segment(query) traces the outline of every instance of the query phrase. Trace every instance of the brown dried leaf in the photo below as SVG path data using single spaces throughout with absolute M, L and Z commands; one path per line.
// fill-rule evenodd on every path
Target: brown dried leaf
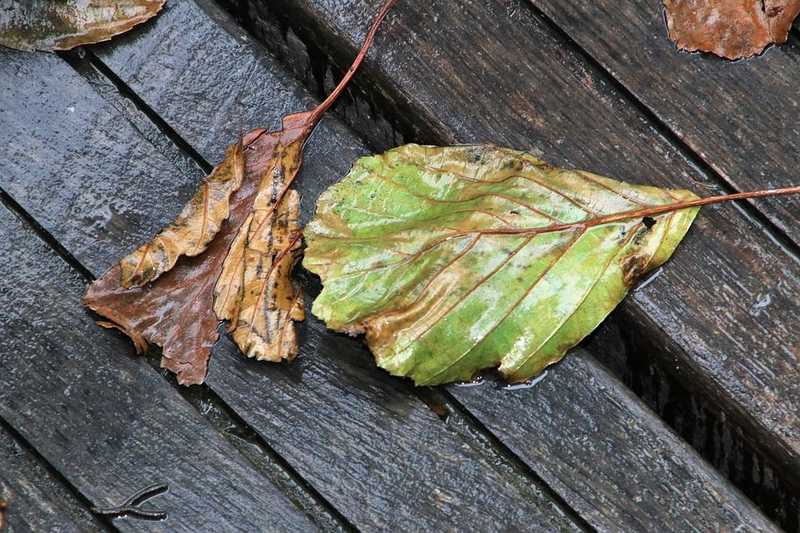
M 235 159 L 243 154 L 244 171 L 241 186 L 230 195 L 211 195 L 219 204 L 229 203 L 229 218 L 225 221 L 219 220 L 217 234 L 208 240 L 206 252 L 192 257 L 187 253 L 177 258 L 173 267 L 146 285 L 127 287 L 123 284 L 123 273 L 129 261 L 123 260 L 90 286 L 84 299 L 87 306 L 109 321 L 99 323 L 105 327 L 114 327 L 128 335 L 141 353 L 150 342 L 163 347 L 162 366 L 176 373 L 181 384 L 195 384 L 204 382 L 211 350 L 218 338 L 219 318 L 214 308 L 238 309 L 237 299 L 244 293 L 233 287 L 228 291 L 224 281 L 240 279 L 235 275 L 222 276 L 224 267 L 230 271 L 240 249 L 248 243 L 242 241 L 241 232 L 249 227 L 254 202 L 262 187 L 273 188 L 272 172 L 275 167 L 274 159 L 284 152 L 283 146 L 297 142 L 302 145 L 314 125 L 312 113 L 303 113 L 286 117 L 283 130 L 270 133 L 260 130 L 249 133 L 243 141 L 244 151 L 231 146 L 224 161 L 212 173 L 206 182 L 236 166 Z M 201 232 L 184 232 L 191 238 L 191 242 L 178 241 L 179 249 L 194 250 L 202 240 L 197 238 Z M 227 298 L 227 305 L 217 296 L 218 303 L 215 307 L 215 295 L 226 291 L 239 296 Z M 280 323 L 289 339 L 296 339 L 292 324 Z M 280 283 L 292 286 L 288 278 L 290 269 L 283 268 L 276 271 L 287 278 Z M 262 315 L 270 314 L 271 300 L 266 298 L 261 310 Z M 285 321 L 303 314 L 277 313 Z M 234 317 L 230 312 L 219 312 L 222 318 Z M 271 254 L 280 254 L 281 250 L 273 245 Z M 296 347 L 283 353 L 297 353 Z M 218 213 L 220 208 L 216 206 L 211 209 Z M 268 322 L 273 323 L 277 319 L 270 317 Z M 197 194 L 190 205 L 196 204 Z
M 128 335 L 140 353 L 152 342 L 163 347 L 162 367 L 174 371 L 180 384 L 198 384 L 204 381 L 212 348 L 219 336 L 218 329 L 221 320 L 230 320 L 234 339 L 245 355 L 261 360 L 277 361 L 294 358 L 298 350 L 294 321 L 305 319 L 302 292 L 289 276 L 300 255 L 299 194 L 289 189 L 302 164 L 304 144 L 323 114 L 341 93 L 365 57 L 379 26 L 397 0 L 385 0 L 353 64 L 331 95 L 312 111 L 285 116 L 280 131 L 255 130 L 227 151 L 225 159 L 212 173 L 175 221 L 145 246 L 124 258 L 90 286 L 84 298 L 85 305 L 109 320 L 98 322 L 103 327 L 116 328 Z
M 277 362 L 283 359 L 293 359 L 297 353 L 297 338 L 294 328 L 287 327 L 294 320 L 304 320 L 304 313 L 302 291 L 291 279 L 290 275 L 295 263 L 299 260 L 301 249 L 299 238 L 299 193 L 290 190 L 277 212 L 260 219 L 264 227 L 259 230 L 259 217 L 255 216 L 250 224 L 248 244 L 244 254 L 243 295 L 239 305 L 233 338 L 243 353 L 252 358 Z M 259 312 L 266 305 L 267 313 Z
M 302 160 L 302 147 L 304 138 L 279 148 L 265 174 L 253 204 L 253 211 L 247 222 L 241 228 L 232 248 L 215 291 L 215 309 L 220 319 L 232 320 L 233 338 L 243 353 L 252 358 L 277 362 L 283 359 L 293 359 L 297 353 L 297 340 L 294 328 L 289 327 L 293 320 L 304 320 L 302 292 L 292 283 L 290 274 L 300 255 L 299 194 L 286 188 L 299 170 Z
M 229 215 L 231 195 L 240 187 L 244 176 L 245 166 L 242 143 L 236 143 L 228 149 L 224 161 L 213 170 L 177 218 L 175 222 L 160 232 L 154 239 L 120 261 L 122 273 L 122 286 L 126 288 L 138 287 L 153 281 L 174 266 L 180 256 L 195 256 L 205 251 L 208 244 L 218 232 L 222 223 Z
M 20 1 L 3 2 L 0 11 L 0 45 L 21 50 L 66 50 L 79 46 L 109 40 L 114 36 L 125 32 L 157 14 L 166 0 L 26 0 Z
M 229 250 L 223 265 L 222 271 L 217 281 L 214 293 L 214 312 L 220 320 L 232 320 L 238 316 L 238 308 L 243 294 L 244 256 L 247 245 L 248 230 L 252 219 L 251 213 L 240 228 Z
M 675 41 L 678 47 L 684 50 L 710 52 L 729 59 L 737 59 L 749 57 L 761 53 L 769 44 L 786 42 L 792 23 L 800 12 L 800 0 L 664 0 L 670 38 Z

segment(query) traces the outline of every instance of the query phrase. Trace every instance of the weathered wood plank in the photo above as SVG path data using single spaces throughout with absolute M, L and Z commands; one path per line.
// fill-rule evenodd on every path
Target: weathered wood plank
M 583 375 L 566 365 L 562 371 L 569 377 L 560 381 L 560 391 L 548 394 L 550 408 L 542 411 L 532 408 L 533 395 L 520 393 L 528 409 L 523 419 L 532 423 L 540 416 L 548 418 L 537 427 L 548 427 L 549 434 L 538 430 L 535 439 L 543 439 L 560 460 L 526 457 L 539 473 L 570 496 L 568 500 L 600 530 L 613 530 L 623 524 L 635 530 L 654 525 L 683 527 L 687 520 L 701 530 L 714 524 L 755 529 L 771 529 L 758 512 L 685 446 L 674 446 L 676 469 L 664 460 L 653 466 L 651 456 L 640 453 L 640 447 L 656 440 L 673 443 L 676 439 L 611 377 L 591 361 Z M 352 464 L 342 475 L 340 471 L 328 471 L 323 465 L 347 462 L 347 454 L 330 443 L 330 419 L 339 420 L 347 439 L 364 440 L 363 428 L 390 427 L 399 447 L 409 437 L 443 453 L 442 446 L 409 429 L 430 416 L 404 406 L 409 392 L 404 385 L 377 375 L 363 348 L 350 339 L 323 333 L 318 321 L 309 322 L 305 355 L 291 366 L 267 367 L 242 359 L 227 342 L 222 345 L 213 364 L 209 382 L 278 449 L 295 464 L 309 464 L 302 472 L 319 487 L 328 487 L 339 476 L 338 483 L 350 492 L 352 486 L 369 493 L 371 486 L 355 469 L 366 471 L 368 467 Z M 203 30 L 199 33 L 224 51 L 234 46 L 199 11 L 182 5 L 187 10 L 180 16 L 168 13 L 152 27 L 104 50 L 102 58 L 177 130 L 195 146 L 211 148 L 205 157 L 216 157 L 220 137 L 237 133 L 226 121 L 191 111 L 167 86 L 139 82 L 158 77 L 165 63 L 184 87 L 177 87 L 178 94 L 202 81 L 193 79 L 192 71 L 217 81 L 261 54 L 249 47 L 235 47 L 239 53 L 222 56 L 220 51 L 206 51 L 207 62 L 199 63 L 193 50 L 202 46 L 183 38 L 184 53 L 173 36 L 180 23 Z M 349 165 L 353 154 L 364 151 L 360 143 L 331 120 L 309 146 L 307 162 L 299 185 L 305 196 L 305 217 L 319 190 L 339 177 Z M 250 126 L 276 121 L 283 109 L 267 106 L 242 112 L 235 99 L 254 99 L 253 93 L 291 93 L 279 68 L 265 60 L 249 74 L 260 82 L 251 87 L 229 89 L 226 94 L 236 94 L 213 110 L 222 117 L 228 112 Z M 563 425 L 572 425 L 570 404 L 590 418 L 597 404 L 604 405 L 606 441 L 616 452 L 610 457 L 589 455 L 571 440 Z M 483 388 L 484 415 L 498 417 L 498 426 L 512 416 L 505 392 Z M 630 502 L 614 494 L 633 477 L 644 487 L 647 513 L 629 509 Z M 237 391 L 249 389 L 256 379 L 270 379 L 264 396 L 243 395 L 237 399 Z M 591 462 L 600 475 L 588 471 L 577 476 L 574 466 Z M 411 464 L 426 469 L 430 460 L 416 454 Z M 436 472 L 451 461 L 445 456 L 429 467 Z M 372 402 L 393 407 L 376 417 Z M 343 395 L 349 399 L 345 404 L 328 400 Z M 531 438 L 531 430 L 520 432 L 521 438 Z M 656 504 L 672 498 L 676 505 Z M 580 381 L 589 375 L 589 390 Z M 229 29 L 235 38 L 241 35 L 234 27 Z M 186 57 L 183 67 L 175 57 Z M 274 390 L 279 394 L 276 401 L 269 393 Z M 226 20 L 215 12 L 214 21 Z M 158 48 L 151 43 L 169 43 Z M 589 423 L 587 430 L 600 427 Z M 720 497 L 731 505 L 720 504 Z
M 522 475 L 510 475 L 452 433 L 403 382 L 394 381 L 373 365 L 359 345 L 327 333 L 318 321 L 307 328 L 301 362 L 287 367 L 250 362 L 237 353 L 225 354 L 226 344 L 221 345 L 212 363 L 209 385 L 271 444 L 284 458 L 353 524 L 367 529 L 473 527 L 485 530 L 528 527 L 545 530 L 578 530 L 542 490 Z M 15 194 L 21 204 L 97 275 L 127 250 L 129 239 L 145 240 L 152 232 L 154 222 L 175 215 L 198 180 L 158 162 L 160 155 L 67 64 L 46 56 L 22 56 L 9 53 L 0 64 L 25 63 L 19 67 L 1 67 L 0 83 L 6 130 L 0 133 L 0 145 L 10 145 L 13 162 L 0 161 L 0 184 Z M 321 130 L 315 151 L 325 142 L 333 154 L 365 151 L 351 136 L 343 143 L 344 127 L 327 125 Z M 195 56 L 202 56 L 208 41 L 229 36 L 209 22 L 199 25 L 196 17 L 185 21 L 193 29 L 194 41 L 185 34 L 182 42 L 195 43 Z M 82 205 L 81 218 L 96 223 L 82 224 L 62 218 L 72 213 L 68 203 L 87 196 L 99 203 Z M 120 179 L 114 175 L 138 171 L 137 167 L 125 170 L 125 160 L 154 161 L 145 175 Z M 229 44 L 230 57 L 222 58 L 211 47 L 207 57 L 235 69 L 238 47 Z M 80 245 L 111 234 L 109 227 L 129 233 L 128 237 L 91 247 Z M 82 95 L 74 103 L 76 113 L 56 113 L 63 95 Z M 56 164 L 42 163 L 37 154 L 46 147 L 53 161 L 73 162 L 66 173 Z M 32 183 L 61 193 L 50 198 L 28 193 Z M 141 204 L 158 207 L 164 212 L 150 220 L 141 215 Z M 193 429 L 177 419 L 172 424 L 176 439 Z M 112 369 L 117 362 L 130 363 L 126 351 L 103 361 Z M 63 314 L 82 314 L 75 299 L 56 312 Z M 92 327 L 95 336 L 125 343 L 118 335 Z M 183 6 L 174 2 L 159 19 L 169 23 L 170 13 L 179 13 Z M 74 132 L 67 144 L 49 132 L 53 130 Z M 209 129 L 207 144 L 217 138 L 220 148 L 226 142 Z M 37 125 L 36 108 L 47 116 L 47 124 Z M 263 68 L 259 88 L 271 71 Z M 152 198 L 143 198 L 143 191 L 154 193 Z M 175 57 L 179 55 L 174 43 L 170 43 Z M 194 107 L 184 99 L 185 110 Z M 69 336 L 65 343 L 79 342 Z M 296 96 L 290 103 L 301 105 Z
M 240 457 L 234 448 L 211 429 L 200 415 L 144 361 L 124 356 L 128 349 L 125 341 L 98 328 L 89 315 L 80 309 L 85 281 L 4 206 L 0 214 L 0 305 L 5 310 L 0 325 L 0 416 L 15 428 L 37 451 L 97 507 L 115 506 L 143 487 L 156 483 L 167 483 L 170 491 L 158 497 L 157 506 L 170 513 L 166 522 L 116 521 L 119 529 L 193 531 L 204 528 L 306 530 L 315 528 L 279 491 Z
M 699 531 L 772 530 L 776 528 L 761 517 L 755 506 L 737 493 L 723 477 L 700 459 L 694 450 L 670 431 L 630 392 L 584 351 L 580 351 L 553 369 L 531 389 L 488 391 L 489 383 L 479 387 L 449 387 L 449 391 L 516 454 L 534 467 L 552 487 L 585 516 L 588 522 L 608 531 Z M 589 405 L 575 398 L 596 398 Z M 633 443 L 626 448 L 620 443 Z
M 21 533 L 29 531 L 69 532 L 78 531 L 92 532 L 109 531 L 108 527 L 94 518 L 75 496 L 16 438 L 0 424 L 0 499 L 5 499 L 8 505 L 6 511 L 7 533 Z
M 799 46 L 795 36 L 787 44 L 772 48 L 761 57 L 737 62 L 725 61 L 714 56 L 679 52 L 668 37 L 661 0 L 606 0 L 593 2 L 550 0 L 524 0 L 539 8 L 596 59 L 694 151 L 735 188 L 744 191 L 798 184 L 795 170 L 800 162 L 800 154 L 796 147 L 799 135 L 796 110 L 800 103 L 797 87 L 800 82 Z M 800 198 L 794 196 L 767 202 L 756 202 L 759 208 L 796 243 L 800 243 Z
M 692 188 L 705 195 L 719 189 L 716 180 L 692 165 L 668 139 L 597 71 L 523 4 L 514 0 L 456 3 L 436 0 L 424 3 L 401 2 L 391 16 L 358 83 L 390 108 L 410 110 L 423 135 L 441 142 L 491 142 L 529 149 L 556 164 L 586 168 L 634 182 Z M 759 222 L 750 219 L 733 205 L 706 209 L 671 262 L 645 287 L 631 295 L 618 315 L 632 337 L 657 339 L 651 354 L 680 381 L 699 393 L 738 430 L 748 445 L 770 458 L 778 476 L 790 481 L 800 472 L 800 381 L 796 380 L 800 346 L 800 333 L 789 318 L 800 313 L 800 270 L 797 256 L 774 242 Z M 275 4 L 272 13 L 287 11 L 291 20 L 280 19 L 319 49 L 346 47 L 331 56 L 351 55 L 364 34 L 364 23 L 376 9 L 378 0 L 284 0 Z

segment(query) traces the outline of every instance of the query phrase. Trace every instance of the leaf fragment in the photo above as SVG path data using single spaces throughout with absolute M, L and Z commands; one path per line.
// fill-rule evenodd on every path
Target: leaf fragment
M 794 20 L 800 12 L 800 0 L 664 0 L 669 36 L 682 50 L 709 52 L 728 59 L 738 59 L 750 57 L 760 53 L 772 43 L 785 43 Z
M 0 45 L 25 51 L 42 50 L 67 50 L 79 46 L 109 40 L 114 36 L 125 32 L 156 15 L 164 5 L 164 0 L 0 0 Z
M 300 255 L 299 194 L 290 188 L 302 166 L 304 145 L 320 119 L 345 88 L 365 58 L 380 25 L 397 0 L 384 1 L 352 65 L 333 92 L 313 110 L 284 116 L 280 131 L 255 130 L 227 150 L 225 159 L 206 179 L 173 224 L 161 231 L 154 239 L 120 261 L 90 286 L 84 298 L 85 305 L 106 319 L 98 323 L 103 327 L 119 329 L 131 338 L 138 352 L 145 351 L 149 342 L 163 347 L 162 366 L 176 373 L 180 384 L 198 384 L 204 382 L 212 348 L 217 340 L 220 321 L 229 320 L 235 342 L 247 356 L 275 362 L 296 357 L 299 348 L 294 322 L 304 320 L 304 300 L 300 286 L 291 280 L 291 272 Z
M 139 287 L 153 281 L 174 266 L 180 256 L 185 255 L 191 257 L 201 254 L 220 229 L 222 223 L 229 215 L 231 196 L 241 185 L 245 170 L 245 163 L 242 144 L 238 142 L 229 148 L 224 159 L 201 184 L 194 196 L 187 204 L 174 222 L 158 234 L 155 238 L 121 260 L 121 283 L 124 288 Z
M 305 268 L 321 276 L 324 286 L 312 309 L 333 330 L 364 334 L 379 366 L 422 386 L 469 379 L 482 369 L 496 366 L 511 381 L 525 381 L 559 360 L 603 320 L 643 274 L 668 260 L 696 216 L 697 208 L 635 218 L 616 215 L 697 198 L 687 191 L 632 185 L 588 173 L 553 168 L 526 153 L 489 146 L 438 147 L 407 145 L 377 156 L 361 158 L 345 178 L 320 196 L 314 220 L 306 228 Z
M 9 504 L 10 496 L 10 492 L 0 483 L 0 531 L 5 531 L 7 523 L 6 514 Z
M 225 281 L 238 279 L 235 274 L 222 276 L 225 266 L 235 264 L 234 258 L 242 246 L 240 232 L 250 220 L 254 202 L 263 186 L 273 184 L 264 177 L 271 174 L 276 156 L 282 153 L 282 143 L 306 138 L 314 125 L 308 122 L 310 112 L 285 117 L 283 129 L 277 132 L 253 131 L 240 143 L 229 148 L 225 159 L 204 182 L 194 198 L 170 228 L 184 228 L 184 232 L 176 231 L 175 249 L 181 250 L 182 254 L 171 254 L 175 259 L 168 268 L 157 268 L 161 273 L 145 284 L 126 286 L 124 273 L 133 262 L 126 257 L 90 286 L 84 298 L 84 304 L 106 319 L 100 325 L 118 329 L 130 337 L 139 352 L 144 351 L 150 342 L 163 347 L 162 366 L 176 373 L 180 384 L 198 384 L 204 381 L 212 348 L 219 336 L 218 327 L 222 318 L 231 318 L 223 313 L 218 317 L 217 310 L 226 306 L 237 306 L 243 292 L 235 288 L 229 291 L 236 295 L 223 305 L 218 294 L 226 292 Z M 210 211 L 216 214 L 205 223 L 206 231 L 199 231 L 204 226 L 197 212 L 198 198 L 208 183 L 219 179 L 221 183 L 210 188 L 216 193 L 205 196 L 211 200 Z M 243 159 L 242 183 L 229 194 L 226 187 L 236 182 L 239 171 L 238 157 Z M 280 326 L 287 332 L 287 339 L 295 339 L 293 325 L 281 322 Z M 300 314 L 278 314 L 280 320 L 292 320 Z M 192 220 L 191 231 L 179 221 Z M 205 246 L 205 253 L 194 255 L 190 253 L 198 250 Z M 268 306 L 263 306 L 258 312 L 269 314 Z M 289 268 L 278 271 L 288 277 Z M 275 246 L 274 253 L 280 253 Z
M 239 302 L 235 305 L 235 316 L 230 308 L 224 310 L 223 317 L 236 320 L 232 326 L 234 340 L 244 354 L 252 358 L 277 362 L 283 359 L 294 359 L 298 349 L 297 338 L 294 328 L 289 327 L 293 320 L 305 320 L 301 287 L 291 281 L 291 271 L 298 260 L 301 249 L 299 216 L 300 212 L 299 194 L 293 190 L 285 190 L 287 178 L 291 182 L 299 170 L 302 156 L 302 141 L 296 141 L 286 146 L 280 146 L 281 153 L 275 157 L 265 173 L 259 192 L 255 199 L 250 222 L 241 228 L 243 249 L 230 259 L 239 266 L 241 278 Z M 228 303 L 226 298 L 221 302 L 227 307 Z M 262 312 L 265 307 L 269 312 Z

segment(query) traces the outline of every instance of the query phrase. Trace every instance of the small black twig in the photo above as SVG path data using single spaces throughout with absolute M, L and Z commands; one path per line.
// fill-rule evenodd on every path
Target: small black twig
M 125 516 L 135 517 L 150 520 L 161 520 L 166 519 L 167 513 L 162 511 L 141 509 L 139 505 L 154 497 L 167 491 L 169 487 L 165 484 L 157 484 L 146 487 L 127 499 L 122 505 L 104 508 L 93 507 L 92 511 L 96 514 L 105 516 L 109 516 L 113 518 Z

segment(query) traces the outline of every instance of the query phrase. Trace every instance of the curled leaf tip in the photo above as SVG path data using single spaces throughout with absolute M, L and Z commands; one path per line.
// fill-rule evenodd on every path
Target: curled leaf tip
M 214 169 L 210 175 L 204 179 L 195 194 L 173 223 L 163 230 L 152 240 L 121 260 L 121 285 L 126 288 L 139 287 L 154 281 L 165 272 L 171 269 L 181 256 L 197 256 L 206 250 L 208 244 L 220 230 L 222 222 L 229 217 L 231 195 L 241 186 L 245 165 L 242 144 L 238 142 L 228 149 L 224 161 Z

